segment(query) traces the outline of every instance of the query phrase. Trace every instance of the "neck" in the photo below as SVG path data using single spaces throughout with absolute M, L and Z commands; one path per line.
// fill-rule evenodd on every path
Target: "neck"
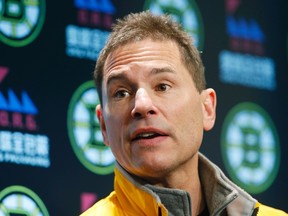
M 184 164 L 180 170 L 176 170 L 172 172 L 169 172 L 169 174 L 156 179 L 149 179 L 149 183 L 155 186 L 164 187 L 166 188 L 177 189 L 183 190 L 188 192 L 191 198 L 192 214 L 192 216 L 196 216 L 202 212 L 205 207 L 205 203 L 198 171 L 198 154 L 195 154 L 189 164 Z

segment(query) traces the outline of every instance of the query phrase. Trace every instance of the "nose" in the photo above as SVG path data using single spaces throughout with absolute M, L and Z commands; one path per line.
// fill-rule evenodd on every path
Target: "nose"
M 137 118 L 143 118 L 156 113 L 156 108 L 153 104 L 153 102 L 146 90 L 144 88 L 140 88 L 136 91 L 135 98 L 135 103 L 131 113 L 132 117 Z

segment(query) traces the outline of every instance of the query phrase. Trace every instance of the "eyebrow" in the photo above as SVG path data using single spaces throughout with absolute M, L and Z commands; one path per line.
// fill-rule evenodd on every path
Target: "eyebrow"
M 110 74 L 107 79 L 107 86 L 108 86 L 114 81 L 124 80 L 128 80 L 128 76 L 124 73 L 118 72 L 120 73 L 115 72 L 117 73 Z M 162 67 L 160 68 L 154 68 L 150 71 L 149 75 L 154 75 L 164 73 L 169 73 L 176 74 L 175 70 L 174 70 L 170 67 Z
M 110 74 L 107 79 L 107 88 L 110 84 L 111 85 L 112 82 L 119 80 L 128 80 L 128 78 L 126 74 L 120 73 L 112 73 L 114 74 Z
M 174 70 L 170 67 L 165 67 L 161 68 L 153 68 L 150 73 L 151 74 L 155 74 L 166 73 L 166 72 L 175 74 L 176 73 L 175 70 Z

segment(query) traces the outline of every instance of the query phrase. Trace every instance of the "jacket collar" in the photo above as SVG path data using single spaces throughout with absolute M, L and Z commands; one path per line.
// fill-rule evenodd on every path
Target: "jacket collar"
M 162 203 L 158 195 L 146 186 L 147 184 L 137 177 L 130 174 L 125 170 L 116 162 L 115 172 L 114 189 L 117 195 L 120 204 L 122 209 L 125 209 L 125 213 L 128 215 L 151 216 L 155 216 L 159 215 L 160 210 L 163 216 L 168 216 L 168 212 Z
M 256 202 L 256 200 L 250 196 L 247 192 L 240 188 L 225 176 L 218 166 L 217 166 L 204 156 L 203 154 L 199 153 L 199 169 L 198 167 L 201 182 L 207 206 L 211 215 L 218 215 L 225 209 L 228 215 L 239 216 L 248 215 L 252 215 Z
M 256 201 L 247 193 L 241 189 L 228 179 L 218 167 L 210 161 L 203 155 L 199 152 L 199 173 L 207 206 L 211 215 L 220 215 L 224 210 L 230 215 L 236 216 L 251 215 L 253 211 Z M 132 215 L 145 215 L 154 216 L 158 215 L 159 210 L 161 210 L 163 216 L 167 216 L 169 211 L 165 208 L 158 195 L 162 188 L 155 190 L 144 181 L 130 174 L 117 163 L 116 162 L 114 188 L 119 199 L 119 202 L 123 209 Z M 178 195 L 180 190 L 176 189 L 168 189 L 173 193 Z M 162 191 L 166 193 L 166 188 Z

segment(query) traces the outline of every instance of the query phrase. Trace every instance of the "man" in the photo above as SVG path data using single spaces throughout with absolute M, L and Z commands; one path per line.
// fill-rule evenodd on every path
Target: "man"
M 83 214 L 83 216 L 101 215 L 106 216 L 118 215 L 137 216 L 144 215 L 153 216 L 230 215 L 288 215 L 281 211 L 262 205 L 234 184 L 223 174 L 219 168 L 198 152 L 202 142 L 203 132 L 211 129 L 214 125 L 216 114 L 216 94 L 214 90 L 206 87 L 203 65 L 197 50 L 192 44 L 191 38 L 181 28 L 167 16 L 155 16 L 148 12 L 142 12 L 129 15 L 115 25 L 109 38 L 97 61 L 94 76 L 101 103 L 96 108 L 96 114 L 100 122 L 104 143 L 110 147 L 117 161 L 115 171 L 114 191 L 106 198 L 98 202 Z

